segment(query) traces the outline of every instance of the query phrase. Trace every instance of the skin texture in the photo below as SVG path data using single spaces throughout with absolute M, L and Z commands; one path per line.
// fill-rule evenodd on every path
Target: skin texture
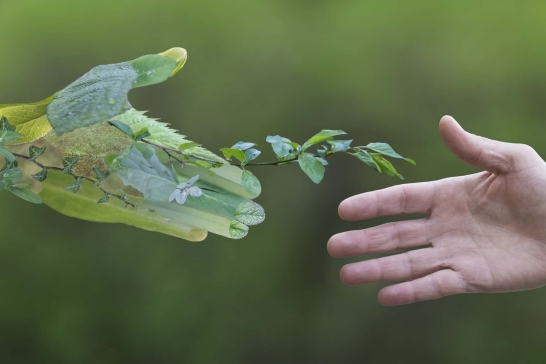
M 381 216 L 408 214 L 426 214 L 427 218 L 390 223 L 362 230 L 345 232 L 333 236 L 328 243 L 328 251 L 334 257 L 348 257 L 382 253 L 398 253 L 393 255 L 345 265 L 339 273 L 344 284 L 351 285 L 391 281 L 404 281 L 387 287 L 379 291 L 379 301 L 385 305 L 402 305 L 462 293 L 507 292 L 537 288 L 546 285 L 546 164 L 532 148 L 526 145 L 505 143 L 491 140 L 468 133 L 451 117 L 445 115 L 440 122 L 440 132 L 447 146 L 460 159 L 485 171 L 480 173 L 430 182 L 401 185 L 353 196 L 343 201 L 339 207 L 339 215 L 346 220 L 363 220 Z M 402 251 L 422 247 L 416 250 Z

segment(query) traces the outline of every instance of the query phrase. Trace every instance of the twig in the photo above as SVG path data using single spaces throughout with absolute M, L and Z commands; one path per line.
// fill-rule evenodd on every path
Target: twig
M 86 176 L 77 175 L 73 171 L 69 174 L 75 179 L 79 179 L 86 180 L 92 183 L 107 196 L 116 198 L 124 202 L 126 206 L 136 207 L 135 204 L 127 200 L 126 196 L 116 194 L 108 191 L 102 187 L 98 181 Z M 62 171 L 65 169 L 58 167 L 50 166 L 46 166 L 34 159 L 31 162 L 40 167 L 47 170 L 53 170 Z M 11 153 L 15 156 L 29 161 L 31 157 L 23 155 L 16 153 Z

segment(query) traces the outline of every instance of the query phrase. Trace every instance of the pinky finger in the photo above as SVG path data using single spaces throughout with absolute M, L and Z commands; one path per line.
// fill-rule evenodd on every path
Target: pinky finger
M 424 277 L 415 280 L 386 287 L 379 292 L 379 300 L 383 305 L 390 306 L 409 304 L 421 301 L 436 299 L 451 295 L 463 293 L 467 292 L 466 284 L 460 274 L 450 269 L 445 269 L 433 273 Z

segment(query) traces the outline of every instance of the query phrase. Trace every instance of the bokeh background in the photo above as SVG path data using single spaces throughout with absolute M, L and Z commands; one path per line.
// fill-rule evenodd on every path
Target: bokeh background
M 470 131 L 494 139 L 530 144 L 545 157 L 546 1 L 370 1 L 234 0 L 228 1 L 134 0 L 128 1 L 0 0 L 0 103 L 33 102 L 49 96 L 98 64 L 121 62 L 180 45 L 189 51 L 188 62 L 178 75 L 164 84 L 132 91 L 130 98 L 134 106 L 179 128 L 187 136 L 214 151 L 241 140 L 258 142 L 265 152 L 262 159 L 274 157 L 264 137 L 279 134 L 301 142 L 322 128 L 343 129 L 360 144 L 382 140 L 418 162 L 417 168 L 397 161 L 396 166 L 410 183 L 476 172 L 450 154 L 436 130 L 441 115 L 452 114 Z M 296 166 L 254 168 L 265 190 L 257 201 L 266 208 L 268 219 L 241 242 L 210 235 L 205 242 L 193 243 L 121 225 L 94 224 L 65 217 L 43 206 L 33 206 L 3 192 L 0 197 L 0 362 L 7 363 L 543 363 L 545 358 L 546 289 L 499 295 L 466 295 L 390 309 L 379 305 L 376 294 L 384 284 L 348 288 L 339 281 L 339 269 L 351 259 L 332 259 L 325 250 L 328 237 L 343 230 L 364 228 L 394 219 L 349 223 L 338 219 L 337 204 L 350 195 L 401 183 L 376 173 L 350 156 L 333 157 L 323 183 L 315 186 Z

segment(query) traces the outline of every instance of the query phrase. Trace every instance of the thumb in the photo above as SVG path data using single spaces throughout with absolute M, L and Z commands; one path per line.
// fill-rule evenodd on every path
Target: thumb
M 497 174 L 513 172 L 526 168 L 529 163 L 536 160 L 531 156 L 536 155 L 533 149 L 525 145 L 507 143 L 493 140 L 478 136 L 467 132 L 459 125 L 455 119 L 450 116 L 444 116 L 440 121 L 440 132 L 444 141 L 448 147 L 458 158 L 475 167 Z

